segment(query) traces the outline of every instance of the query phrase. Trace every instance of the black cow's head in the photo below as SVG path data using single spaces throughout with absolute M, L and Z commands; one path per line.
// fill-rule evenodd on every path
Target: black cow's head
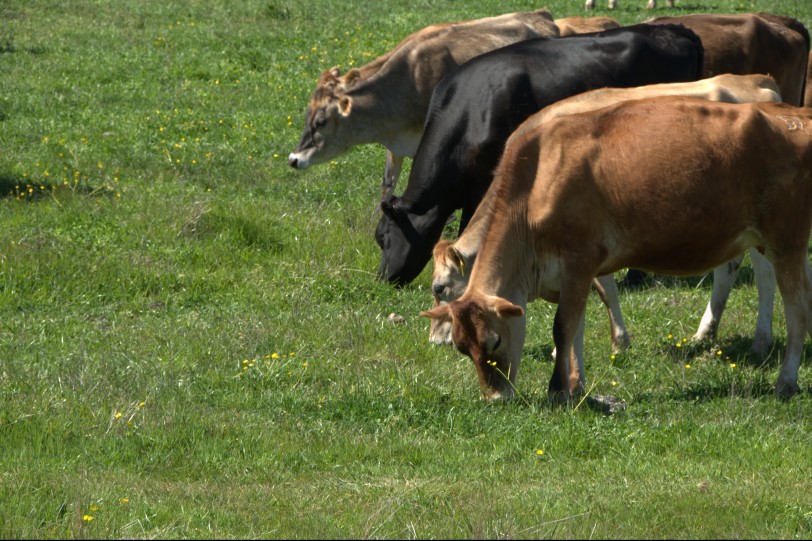
M 377 278 L 399 286 L 408 284 L 418 276 L 430 258 L 436 238 L 429 232 L 423 231 L 425 223 L 430 223 L 437 210 L 433 209 L 427 214 L 418 215 L 411 212 L 399 197 L 393 196 L 381 203 L 382 214 L 376 230 L 375 238 L 382 251 L 382 255 Z

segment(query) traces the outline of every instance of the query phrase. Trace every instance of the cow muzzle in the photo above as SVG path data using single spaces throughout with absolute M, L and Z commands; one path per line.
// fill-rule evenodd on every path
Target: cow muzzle
M 310 164 L 309 160 L 301 153 L 294 152 L 289 155 L 288 160 L 288 164 L 292 167 L 296 169 L 303 169 L 307 168 Z

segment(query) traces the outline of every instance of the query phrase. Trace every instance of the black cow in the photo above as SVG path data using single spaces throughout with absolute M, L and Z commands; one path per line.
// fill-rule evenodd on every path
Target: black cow
M 508 46 L 474 58 L 444 78 L 433 93 L 422 138 L 413 162 L 408 184 L 401 197 L 394 196 L 381 203 L 383 212 L 375 235 L 383 252 L 378 277 L 399 285 L 411 282 L 426 265 L 449 217 L 456 209 L 462 208 L 459 231 L 463 230 L 489 186 L 506 141 L 514 129 L 532 114 L 561 99 L 586 91 L 604 87 L 630 87 L 657 83 L 693 81 L 701 78 L 704 53 L 700 39 L 691 31 L 680 25 L 655 25 L 639 24 L 591 34 L 576 35 L 558 39 L 534 39 Z

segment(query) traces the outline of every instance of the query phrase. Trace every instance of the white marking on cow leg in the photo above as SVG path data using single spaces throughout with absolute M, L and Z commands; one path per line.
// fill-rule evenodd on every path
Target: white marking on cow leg
M 775 272 L 784 307 L 787 329 L 787 343 L 784 361 L 780 369 L 775 388 L 776 394 L 787 399 L 801 390 L 797 383 L 801 355 L 803 351 L 804 339 L 811 323 L 809 319 L 812 308 L 812 285 L 809 281 L 809 275 L 804 261 L 798 257 L 785 257 L 775 261 Z
M 612 348 L 613 353 L 618 353 L 628 348 L 630 344 L 630 338 L 624 322 L 619 302 L 619 295 L 616 282 L 612 274 L 596 277 L 593 283 L 598 294 L 607 308 L 611 328 Z
M 608 3 L 608 9 L 616 9 L 617 5 L 617 0 L 609 0 Z
M 772 342 L 772 324 L 776 286 L 776 277 L 772 264 L 758 250 L 751 248 L 749 252 L 754 272 L 756 286 L 758 291 L 758 311 L 751 351 L 762 358 L 766 357 Z
M 647 4 L 647 9 L 655 9 L 656 7 L 656 0 L 649 0 Z
M 590 10 L 594 8 L 595 2 L 595 0 L 586 0 L 584 6 L 586 10 Z
M 387 149 L 384 174 L 381 189 L 381 201 L 388 200 L 394 193 L 395 188 L 401 172 L 404 156 L 395 154 L 388 150 Z
M 711 297 L 697 331 L 693 337 L 693 340 L 700 341 L 715 337 L 721 317 L 734 282 L 743 257 L 742 255 L 714 269 L 713 287 Z

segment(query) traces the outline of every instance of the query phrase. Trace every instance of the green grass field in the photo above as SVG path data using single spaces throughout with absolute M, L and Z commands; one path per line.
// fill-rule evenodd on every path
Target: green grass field
M 399 291 L 374 280 L 380 254 L 373 237 L 383 160 L 382 146 L 364 145 L 327 164 L 296 172 L 286 162 L 300 136 L 307 100 L 323 68 L 360 66 L 394 47 L 406 35 L 429 24 L 547 6 L 556 17 L 582 14 L 582 0 L 494 1 L 191 0 L 177 3 L 145 0 L 0 0 L 0 538 L 811 538 L 812 534 L 812 377 L 807 356 L 800 370 L 801 395 L 782 402 L 771 393 L 785 344 L 783 312 L 777 301 L 774 348 L 765 362 L 748 356 L 757 303 L 749 262 L 742 270 L 715 343 L 689 343 L 709 297 L 711 277 L 652 279 L 644 289 L 623 293 L 621 300 L 634 345 L 612 358 L 605 311 L 594 296 L 587 317 L 587 384 L 591 393 L 616 395 L 628 404 L 624 412 L 608 416 L 585 407 L 555 408 L 545 401 L 551 365 L 553 305 L 539 301 L 529 307 L 528 334 L 516 401 L 481 403 L 474 367 L 462 353 L 428 344 L 429 266 L 413 284 Z M 812 29 L 812 1 L 680 0 L 676 9 L 658 8 L 657 14 L 772 12 L 794 16 Z M 609 13 L 603 0 L 594 13 L 634 24 L 651 16 L 641 0 L 621 0 L 620 9 Z M 404 316 L 402 326 L 386 320 L 391 312 Z

